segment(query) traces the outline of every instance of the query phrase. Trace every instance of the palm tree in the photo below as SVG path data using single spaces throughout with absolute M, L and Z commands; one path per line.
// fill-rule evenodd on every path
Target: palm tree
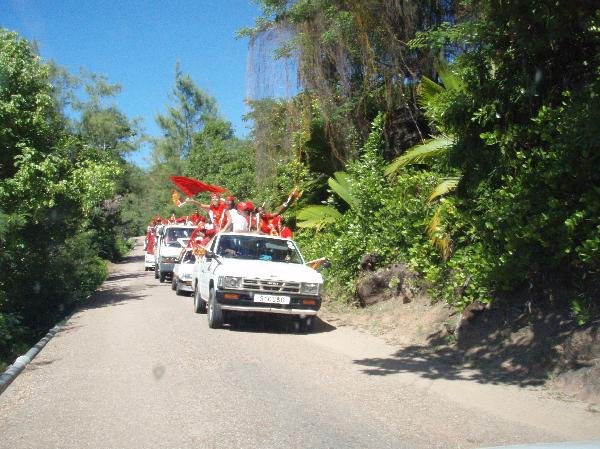
M 444 196 L 454 190 L 460 182 L 461 176 L 444 177 L 430 194 L 428 198 L 428 204 L 439 204 L 427 226 L 426 231 L 433 245 L 440 250 L 443 259 L 447 260 L 451 254 L 451 238 L 447 232 L 441 231 L 444 208 L 441 201 Z M 385 170 L 386 176 L 394 176 L 399 174 L 402 169 L 410 165 L 424 164 L 431 160 L 447 154 L 452 146 L 453 141 L 451 136 L 442 134 L 411 148 L 405 153 L 391 162 Z M 424 76 L 419 85 L 419 97 L 421 106 L 427 111 L 432 123 L 437 121 L 432 106 L 437 96 L 444 92 L 451 90 L 463 90 L 463 84 L 460 78 L 454 74 L 447 63 L 442 61 L 435 66 L 442 84 L 439 84 Z
M 342 214 L 335 207 L 328 205 L 310 205 L 300 210 L 297 215 L 297 226 L 305 228 L 314 228 L 319 230 L 325 226 L 332 224 L 341 218 Z M 332 191 L 348 204 L 351 209 L 355 209 L 358 204 L 357 199 L 352 195 L 350 185 L 348 173 L 341 171 L 334 173 L 334 176 L 328 179 L 328 184 Z

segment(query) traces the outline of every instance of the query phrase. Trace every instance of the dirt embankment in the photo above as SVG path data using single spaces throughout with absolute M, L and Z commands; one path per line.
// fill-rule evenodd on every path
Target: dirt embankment
M 473 307 L 460 314 L 441 303 L 436 303 L 403 284 L 402 269 L 399 276 L 392 267 L 391 274 L 382 270 L 366 275 L 359 285 L 359 296 L 372 304 L 362 307 L 353 307 L 330 301 L 325 302 L 321 316 L 335 326 L 350 325 L 382 337 L 399 348 L 396 354 L 398 361 L 397 366 L 407 366 L 428 378 L 470 378 L 477 381 L 525 386 L 543 386 L 557 393 L 593 404 L 600 405 L 600 319 L 580 327 L 566 309 L 515 297 L 508 301 L 497 301 L 493 307 Z

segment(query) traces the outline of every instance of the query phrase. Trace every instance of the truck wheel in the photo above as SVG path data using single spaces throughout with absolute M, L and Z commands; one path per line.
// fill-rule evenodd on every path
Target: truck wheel
M 172 278 L 171 284 L 171 288 L 172 290 L 176 290 L 177 288 L 177 283 L 175 275 L 173 275 Z
M 223 312 L 219 304 L 217 303 L 214 288 L 211 288 L 209 293 L 208 310 L 207 314 L 209 327 L 213 329 L 220 328 L 223 324 Z
M 205 313 L 207 312 L 206 303 L 201 297 L 197 286 L 194 291 L 194 309 L 195 313 Z
M 307 332 L 307 333 L 312 331 L 314 327 L 314 323 L 315 319 L 311 316 L 308 316 L 301 319 L 301 329 L 303 332 Z
M 159 270 L 157 265 L 155 265 L 154 270 L 154 275 L 155 279 L 159 279 Z
M 305 317 L 298 317 L 294 320 L 293 325 L 295 331 L 301 333 L 307 333 L 311 332 L 314 326 L 314 317 L 310 316 Z
M 166 273 L 161 272 L 160 275 L 159 279 L 160 283 L 164 283 L 166 278 Z
M 175 291 L 176 295 L 180 296 L 183 295 L 183 290 L 180 289 L 180 285 L 178 281 L 177 280 Z

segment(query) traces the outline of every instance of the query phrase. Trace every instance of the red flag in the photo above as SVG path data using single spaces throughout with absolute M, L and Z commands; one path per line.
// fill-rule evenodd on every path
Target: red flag
M 170 176 L 171 181 L 185 193 L 189 198 L 201 192 L 206 192 L 219 193 L 227 191 L 228 189 L 217 186 L 204 183 L 198 180 L 192 178 L 184 177 Z

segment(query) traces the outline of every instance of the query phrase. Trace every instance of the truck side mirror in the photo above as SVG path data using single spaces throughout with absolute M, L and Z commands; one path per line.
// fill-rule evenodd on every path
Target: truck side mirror
M 217 254 L 212 251 L 208 250 L 205 251 L 204 257 L 208 260 L 212 259 L 216 259 L 217 258 Z

